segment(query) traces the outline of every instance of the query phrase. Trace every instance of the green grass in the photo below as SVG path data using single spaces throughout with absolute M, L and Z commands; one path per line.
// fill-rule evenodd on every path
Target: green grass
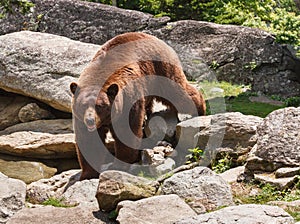
M 50 205 L 56 207 L 62 207 L 66 208 L 70 207 L 74 207 L 76 205 L 71 205 L 66 203 L 64 198 L 60 199 L 54 198 L 48 198 L 47 200 L 42 203 L 42 205 Z
M 258 185 L 251 183 L 246 184 L 241 182 L 239 185 L 232 185 L 234 200 L 237 204 L 266 204 L 271 201 L 284 201 L 289 202 L 297 200 L 300 200 L 300 181 L 298 181 L 292 189 L 278 190 L 273 186 L 269 184 L 262 185 Z M 284 210 L 289 213 L 296 221 L 300 221 L 300 208 L 288 207 Z M 249 197 L 251 190 L 256 190 L 257 193 Z
M 233 84 L 224 81 L 218 82 L 208 82 L 206 81 L 199 84 L 206 100 L 207 104 L 207 114 L 214 114 L 224 112 L 240 112 L 246 115 L 253 115 L 261 117 L 265 117 L 271 112 L 278 109 L 282 108 L 284 106 L 278 106 L 264 103 L 256 102 L 251 102 L 249 99 L 250 96 L 255 96 L 256 94 L 252 92 L 249 92 L 250 86 L 241 85 Z M 294 103 L 297 99 L 293 99 Z
M 256 102 L 251 102 L 246 94 L 241 94 L 236 97 L 232 99 L 225 99 L 226 107 L 226 111 L 229 112 L 240 112 L 246 115 L 253 115 L 261 117 L 265 117 L 270 113 L 275 110 L 282 108 L 284 107 L 282 106 L 278 106 L 264 103 Z

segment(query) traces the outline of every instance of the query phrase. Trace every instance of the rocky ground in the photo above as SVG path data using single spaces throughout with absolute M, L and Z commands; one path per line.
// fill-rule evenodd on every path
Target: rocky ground
M 156 133 L 164 136 L 165 143 L 143 151 L 143 157 L 148 169 L 135 175 L 113 170 L 103 172 L 98 179 L 78 181 L 80 172 L 76 157 L 74 136 L 72 125 L 70 82 L 75 81 L 84 67 L 103 43 L 117 34 L 129 31 L 141 31 L 151 33 L 163 39 L 178 52 L 187 75 L 198 80 L 209 79 L 237 80 L 252 85 L 255 91 L 286 96 L 299 96 L 299 61 L 286 47 L 275 43 L 272 35 L 259 30 L 235 26 L 225 26 L 209 23 L 193 21 L 168 22 L 168 18 L 155 18 L 148 14 L 80 1 L 62 0 L 35 0 L 35 7 L 29 15 L 14 14 L 0 20 L 0 183 L 0 223 L 154 223 L 296 223 L 287 211 L 299 212 L 299 199 L 288 202 L 279 200 L 263 205 L 244 203 L 241 195 L 258 196 L 261 189 L 248 183 L 270 184 L 280 191 L 289 192 L 299 188 L 300 163 L 299 140 L 300 109 L 291 107 L 274 111 L 264 119 L 239 113 L 224 113 L 188 119 L 182 116 L 180 122 L 171 114 L 165 111 L 154 113 L 145 127 L 145 136 Z M 186 156 L 192 153 L 186 150 L 197 147 L 205 152 L 199 162 L 185 165 Z M 220 175 L 214 172 L 216 165 L 221 171 L 227 164 L 215 164 L 225 156 L 230 162 L 230 169 Z M 208 105 L 212 112 L 215 101 L 208 101 Z M 249 69 L 249 64 L 255 62 L 256 66 L 253 70 Z M 114 141 L 110 140 L 106 143 L 109 148 Z M 165 122 L 160 122 L 157 116 L 163 118 Z M 210 64 L 217 65 L 212 70 Z M 19 32 L 24 29 L 32 30 Z

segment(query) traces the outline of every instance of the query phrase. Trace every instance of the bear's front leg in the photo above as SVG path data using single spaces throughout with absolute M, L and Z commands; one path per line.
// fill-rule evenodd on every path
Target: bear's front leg
M 119 130 L 117 131 L 123 135 L 120 139 L 114 131 L 113 136 L 115 140 L 115 157 L 120 160 L 126 163 L 132 164 L 140 161 L 140 149 L 141 143 L 143 136 L 143 125 L 145 114 L 145 100 L 140 100 L 134 104 L 131 109 L 129 115 L 129 124 L 130 130 L 128 130 L 128 124 L 118 125 Z M 127 145 L 122 142 L 122 138 L 126 138 L 126 141 L 131 145 Z M 127 133 L 131 133 L 128 136 Z
M 101 166 L 105 163 L 105 159 L 108 152 L 105 147 L 104 142 L 107 131 L 105 128 L 101 128 L 93 132 L 88 131 L 84 123 L 75 118 L 74 121 L 74 127 L 76 139 L 76 146 L 78 159 L 82 172 L 80 178 L 80 180 L 96 178 L 100 177 L 99 176 L 99 171 L 101 170 Z

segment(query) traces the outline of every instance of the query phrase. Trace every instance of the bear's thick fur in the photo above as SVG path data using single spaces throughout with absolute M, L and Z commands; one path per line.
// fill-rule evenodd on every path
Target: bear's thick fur
M 105 163 L 106 148 L 103 143 L 109 130 L 115 140 L 114 154 L 117 159 L 127 163 L 134 163 L 140 160 L 140 149 L 143 136 L 143 125 L 145 117 L 149 117 L 152 112 L 153 100 L 160 101 L 173 111 L 180 112 L 181 108 L 192 115 L 205 115 L 206 106 L 204 99 L 200 92 L 188 83 L 176 54 L 166 43 L 151 35 L 136 32 L 119 35 L 104 44 L 81 74 L 77 83 L 71 83 L 70 88 L 73 95 L 72 106 L 78 157 L 82 170 L 81 179 L 86 179 L 98 177 L 101 164 Z M 188 100 L 192 103 L 194 110 L 189 110 Z

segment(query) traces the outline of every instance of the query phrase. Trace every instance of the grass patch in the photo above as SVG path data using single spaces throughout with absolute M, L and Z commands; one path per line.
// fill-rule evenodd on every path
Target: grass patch
M 270 113 L 275 110 L 282 108 L 284 107 L 282 106 L 278 106 L 264 103 L 256 102 L 252 102 L 249 100 L 249 96 L 246 94 L 241 94 L 234 98 L 227 98 L 225 99 L 226 107 L 226 111 L 229 112 L 240 112 L 246 115 L 253 115 L 261 117 L 265 117 Z
M 207 114 L 213 114 L 225 112 L 240 112 L 246 115 L 253 115 L 265 118 L 269 113 L 273 111 L 285 107 L 283 106 L 278 106 L 265 103 L 255 102 L 250 102 L 249 97 L 258 95 L 257 94 L 249 91 L 251 89 L 250 86 L 240 85 L 234 84 L 227 82 L 223 81 L 219 82 L 208 82 L 206 81 L 199 84 L 202 92 L 203 93 L 207 103 Z M 295 97 L 289 100 L 289 104 L 293 104 L 294 105 L 298 103 L 299 99 Z
M 266 185 L 250 183 L 232 183 L 231 186 L 233 196 L 235 204 L 266 204 L 271 201 L 284 201 L 289 202 L 297 200 L 300 200 L 300 187 L 299 189 L 300 181 L 291 189 L 281 190 L 276 189 L 274 186 L 267 184 Z M 300 221 L 300 208 L 290 207 L 285 207 L 285 211 L 289 213 L 296 221 Z
M 64 198 L 59 199 L 55 198 L 48 198 L 47 200 L 42 203 L 42 205 L 46 205 L 44 206 L 50 205 L 56 207 L 63 207 L 65 208 L 74 207 L 77 205 L 71 205 L 67 203 L 66 203 Z

